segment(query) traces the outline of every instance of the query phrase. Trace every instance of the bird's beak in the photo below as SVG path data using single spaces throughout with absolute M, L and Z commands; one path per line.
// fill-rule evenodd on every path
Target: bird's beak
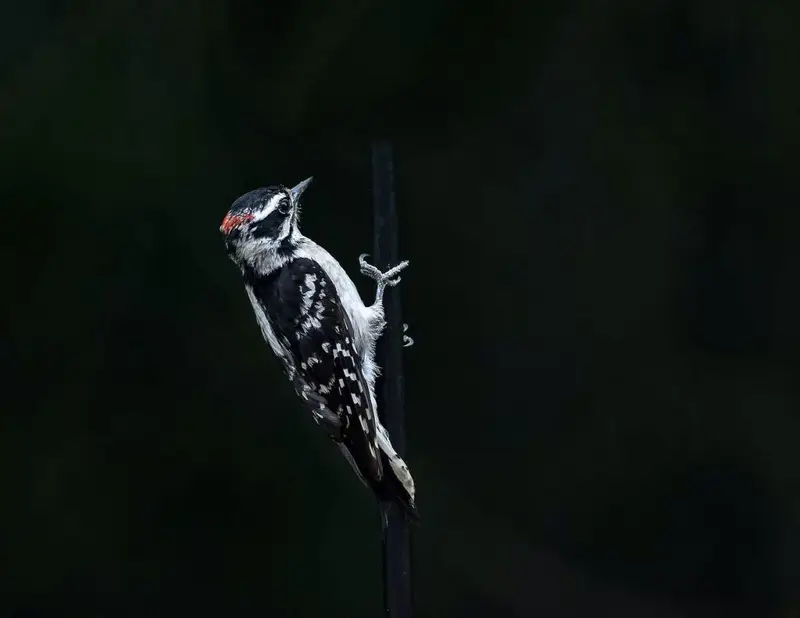
M 253 219 L 253 215 L 237 214 L 232 215 L 230 213 L 225 216 L 219 230 L 224 234 L 227 234 L 244 223 Z
M 309 185 L 313 179 L 313 177 L 309 177 L 294 187 L 290 190 L 293 202 L 296 202 Z

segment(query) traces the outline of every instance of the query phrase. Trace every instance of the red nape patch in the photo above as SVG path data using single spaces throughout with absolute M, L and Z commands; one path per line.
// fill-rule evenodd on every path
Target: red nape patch
M 220 227 L 221 231 L 226 234 L 237 227 L 244 223 L 254 219 L 253 215 L 249 214 L 238 214 L 234 215 L 228 214 L 225 217 Z

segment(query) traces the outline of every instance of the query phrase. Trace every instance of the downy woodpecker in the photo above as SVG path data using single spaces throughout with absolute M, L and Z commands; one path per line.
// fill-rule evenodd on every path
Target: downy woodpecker
M 380 371 L 375 360 L 375 344 L 385 328 L 383 297 L 385 288 L 400 283 L 399 273 L 409 265 L 404 261 L 384 272 L 368 263 L 364 253 L 359 258 L 360 272 L 377 282 L 377 291 L 373 305 L 365 306 L 354 283 L 337 260 L 325 249 L 299 231 L 300 197 L 311 182 L 310 177 L 291 189 L 281 186 L 259 188 L 239 197 L 231 206 L 220 227 L 228 256 L 240 269 L 248 296 L 263 336 L 279 359 L 297 394 L 312 413 L 314 419 L 337 444 L 363 483 L 373 491 L 383 508 L 397 502 L 412 520 L 417 520 L 414 482 L 407 466 L 393 448 L 388 434 L 378 418 L 374 383 Z M 411 339 L 405 336 L 406 345 L 411 345 Z

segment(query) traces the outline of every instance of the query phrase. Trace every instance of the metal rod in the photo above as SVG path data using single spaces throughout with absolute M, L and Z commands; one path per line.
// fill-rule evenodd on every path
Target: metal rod
M 406 444 L 405 425 L 403 366 L 403 338 L 401 304 L 397 288 L 387 292 L 384 302 L 387 326 L 385 334 L 378 343 L 378 359 L 383 368 L 382 387 L 378 391 L 378 407 L 381 421 L 388 432 L 398 454 L 404 457 Z M 389 508 L 384 529 L 383 553 L 384 609 L 386 618 L 411 618 L 413 614 L 410 568 L 410 539 L 408 523 L 404 514 L 400 508 Z M 388 141 L 376 141 L 372 148 L 374 212 L 374 247 L 375 263 L 381 270 L 398 264 L 397 216 L 394 187 L 394 176 L 392 148 Z

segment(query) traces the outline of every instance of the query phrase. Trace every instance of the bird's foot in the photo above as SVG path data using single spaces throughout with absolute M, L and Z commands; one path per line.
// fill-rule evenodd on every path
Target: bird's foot
M 381 271 L 376 267 L 370 264 L 366 260 L 369 254 L 361 254 L 359 257 L 359 264 L 361 273 L 376 281 L 378 286 L 376 296 L 376 304 L 382 301 L 383 292 L 386 286 L 393 287 L 400 283 L 401 279 L 398 274 L 409 265 L 409 261 L 405 260 L 384 272 Z
M 361 273 L 376 281 L 380 285 L 396 286 L 401 280 L 397 275 L 410 264 L 406 259 L 383 273 L 376 267 L 370 264 L 366 260 L 369 254 L 361 254 L 359 257 L 359 262 Z
M 408 324 L 404 322 L 403 327 L 403 347 L 406 348 L 411 347 L 414 343 L 414 339 L 409 336 L 405 334 L 408 329 Z

